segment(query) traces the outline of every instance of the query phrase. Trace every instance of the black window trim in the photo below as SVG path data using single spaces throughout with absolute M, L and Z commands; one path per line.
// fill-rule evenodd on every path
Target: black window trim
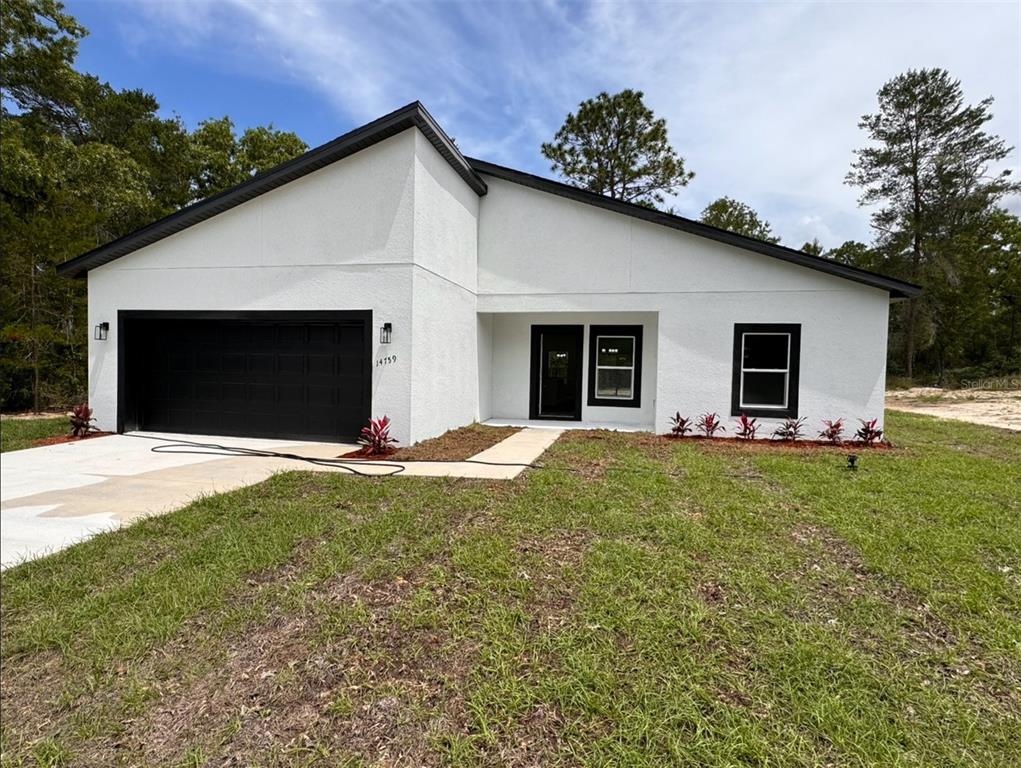
M 734 327 L 731 416 L 738 416 L 743 413 L 751 417 L 776 418 L 798 418 L 799 395 L 801 324 L 751 323 L 738 323 Z M 741 395 L 743 352 L 743 338 L 746 333 L 789 334 L 790 341 L 787 388 L 787 408 L 759 407 L 748 407 L 742 408 L 740 403 Z
M 589 330 L 588 389 L 587 406 L 635 408 L 641 407 L 641 389 L 643 354 L 643 325 L 590 325 Z M 613 398 L 600 398 L 596 396 L 597 339 L 604 336 L 614 336 L 635 337 L 634 362 L 633 397 L 629 399 Z

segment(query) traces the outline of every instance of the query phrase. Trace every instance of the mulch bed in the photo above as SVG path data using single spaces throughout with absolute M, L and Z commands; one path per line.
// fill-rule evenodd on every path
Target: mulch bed
M 88 435 L 78 437 L 69 435 L 62 435 L 36 439 L 32 444 L 33 447 L 38 447 L 68 443 L 111 435 L 115 433 L 104 431 L 95 431 L 87 434 Z
M 397 449 L 384 455 L 368 455 L 361 449 L 344 454 L 338 458 L 401 461 L 463 461 L 495 445 L 521 429 L 517 427 L 496 427 L 477 424 L 472 425 L 449 431 L 435 438 L 429 439 L 410 447 Z
M 856 441 L 847 441 L 840 443 L 818 440 L 806 440 L 788 441 L 772 439 L 757 439 L 749 440 L 727 436 L 708 438 L 702 435 L 690 435 L 680 438 L 667 434 L 659 436 L 664 440 L 672 442 L 699 442 L 703 444 L 716 444 L 727 447 L 738 446 L 756 449 L 834 449 L 843 451 L 848 450 L 891 450 L 895 448 L 890 442 L 877 442 L 870 445 Z

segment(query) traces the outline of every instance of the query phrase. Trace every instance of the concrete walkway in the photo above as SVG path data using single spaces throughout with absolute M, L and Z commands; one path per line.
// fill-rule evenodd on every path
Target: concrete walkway
M 338 466 L 326 466 L 276 457 L 242 457 L 192 453 L 203 449 L 187 446 L 166 449 L 188 451 L 183 453 L 150 450 L 155 446 L 168 446 L 176 440 L 271 451 L 332 460 L 358 446 L 341 444 L 182 435 L 132 433 L 4 453 L 0 462 L 0 567 L 39 557 L 146 515 L 174 510 L 201 496 L 224 492 L 257 483 L 280 471 L 297 470 L 350 473 L 343 466 L 371 475 L 434 476 L 498 479 L 512 479 L 521 473 L 525 466 L 496 466 L 466 462 L 387 462 L 347 461 Z M 561 431 L 524 429 L 471 459 L 477 461 L 524 465 L 536 460 L 557 438 Z

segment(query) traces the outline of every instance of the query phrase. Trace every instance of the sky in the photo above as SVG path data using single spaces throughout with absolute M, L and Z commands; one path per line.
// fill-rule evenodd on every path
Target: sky
M 816 237 L 828 248 L 849 239 L 870 240 L 869 210 L 857 206 L 857 191 L 843 183 L 855 150 L 866 142 L 858 119 L 876 108 L 876 93 L 885 81 L 909 68 L 942 67 L 961 80 L 967 102 L 994 97 L 989 131 L 1021 146 L 1021 2 L 734 2 L 676 3 L 484 2 L 337 2 L 333 0 L 147 0 L 65 0 L 65 7 L 91 31 L 81 45 L 78 66 L 119 88 L 141 88 L 155 94 L 167 115 L 176 114 L 191 128 L 204 118 L 229 115 L 240 128 L 267 123 L 297 133 L 313 147 L 417 99 L 425 105 L 465 154 L 545 176 L 554 176 L 539 150 L 580 102 L 603 91 L 642 90 L 648 107 L 667 120 L 669 139 L 696 178 L 668 202 L 679 214 L 695 218 L 713 200 L 726 194 L 752 206 L 792 248 Z M 1018 151 L 1004 163 L 1021 177 Z M 1021 200 L 1014 198 L 1007 206 L 1021 213 Z

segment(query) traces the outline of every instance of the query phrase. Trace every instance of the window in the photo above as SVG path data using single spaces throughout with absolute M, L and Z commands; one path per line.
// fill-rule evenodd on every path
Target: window
M 732 400 L 732 415 L 743 413 L 753 416 L 786 418 L 797 416 L 800 349 L 800 324 L 737 324 L 734 335 L 734 362 Z
M 643 326 L 590 326 L 589 331 L 588 406 L 640 407 L 642 335 Z

